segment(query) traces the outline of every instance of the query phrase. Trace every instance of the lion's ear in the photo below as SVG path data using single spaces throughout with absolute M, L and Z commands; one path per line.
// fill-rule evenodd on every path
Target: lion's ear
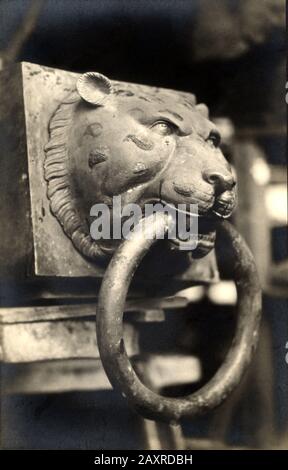
M 206 118 L 209 119 L 209 110 L 207 106 L 203 103 L 199 103 L 201 104 L 196 105 L 196 108 L 201 115 Z
M 112 86 L 110 80 L 102 74 L 95 72 L 87 72 L 80 76 L 77 82 L 76 87 L 79 94 L 83 100 L 91 104 L 96 106 L 100 106 L 104 104 L 104 102 L 112 91 Z

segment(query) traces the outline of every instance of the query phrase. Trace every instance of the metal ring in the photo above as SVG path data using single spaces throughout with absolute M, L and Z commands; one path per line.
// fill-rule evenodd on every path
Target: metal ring
M 129 240 L 125 240 L 115 253 L 106 271 L 100 291 L 97 313 L 96 326 L 98 344 L 100 355 L 104 368 L 111 383 L 130 403 L 141 415 L 147 418 L 171 422 L 177 422 L 181 417 L 190 418 L 212 409 L 221 404 L 239 382 L 248 365 L 257 342 L 261 312 L 261 290 L 253 257 L 245 242 L 233 226 L 226 221 L 220 224 L 217 234 L 232 251 L 233 277 L 237 290 L 237 323 L 235 336 L 230 349 L 223 363 L 211 380 L 196 392 L 182 398 L 170 398 L 164 397 L 152 391 L 141 382 L 133 368 L 126 352 L 123 337 L 123 312 L 129 287 L 134 274 L 143 257 L 156 240 L 152 236 L 162 227 L 166 231 L 169 223 L 166 214 L 157 214 L 157 218 L 151 216 L 147 219 L 151 236 L 147 238 L 147 233 L 142 232 L 133 234 Z

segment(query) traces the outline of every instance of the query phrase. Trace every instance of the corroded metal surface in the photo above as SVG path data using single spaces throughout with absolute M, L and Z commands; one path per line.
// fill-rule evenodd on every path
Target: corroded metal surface
M 123 328 L 122 324 L 124 304 L 132 278 L 143 257 L 149 250 L 154 241 L 152 236 L 160 225 L 167 229 L 169 222 L 168 218 L 159 214 L 157 218 L 151 218 L 148 227 L 149 239 L 145 231 L 136 233 L 117 250 L 107 270 L 103 280 L 99 298 L 96 330 L 97 334 L 100 356 L 109 379 L 114 386 L 118 388 L 136 410 L 146 417 L 153 419 L 172 421 L 178 420 L 182 417 L 191 417 L 209 410 L 220 404 L 237 385 L 248 366 L 257 341 L 261 308 L 261 292 L 254 261 L 250 251 L 241 237 L 229 223 L 223 222 L 218 229 L 220 237 L 231 251 L 230 262 L 232 269 L 232 275 L 236 285 L 238 297 L 237 308 L 238 314 L 236 332 L 231 348 L 218 372 L 205 386 L 191 395 L 177 399 L 165 398 L 153 392 L 142 383 L 133 369 L 126 352 L 123 337 Z

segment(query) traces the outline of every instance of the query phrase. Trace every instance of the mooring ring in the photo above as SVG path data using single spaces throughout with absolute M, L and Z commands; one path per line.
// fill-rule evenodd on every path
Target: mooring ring
M 223 221 L 217 231 L 217 236 L 225 239 L 225 243 L 232 251 L 233 255 L 231 259 L 233 270 L 232 274 L 237 290 L 237 318 L 236 333 L 229 351 L 223 363 L 210 381 L 194 393 L 184 397 L 176 398 L 164 397 L 152 391 L 142 383 L 133 368 L 125 348 L 123 337 L 123 315 L 127 295 L 130 284 L 136 270 L 145 254 L 156 241 L 155 234 L 160 229 L 168 230 L 169 218 L 164 213 L 150 216 L 146 220 L 150 237 L 143 231 L 137 231 L 131 235 L 130 239 L 123 241 L 113 256 L 104 276 L 100 290 L 96 320 L 97 341 L 103 366 L 112 385 L 122 393 L 136 410 L 146 418 L 171 422 L 176 422 L 181 418 L 190 418 L 212 409 L 220 404 L 238 384 L 250 361 L 257 342 L 261 312 L 261 291 L 254 259 L 244 240 L 230 223 Z

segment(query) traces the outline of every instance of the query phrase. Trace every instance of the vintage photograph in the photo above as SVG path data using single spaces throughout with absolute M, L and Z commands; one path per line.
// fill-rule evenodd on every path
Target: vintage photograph
M 109 451 L 138 451 L 137 464 L 192 464 L 193 451 L 288 450 L 288 324 L 287 151 L 286 5 L 284 0 L 0 0 L 0 450 L 95 450 L 94 465 L 113 464 L 124 467 L 135 460 L 121 453 L 109 458 Z M 154 462 L 149 451 L 162 451 Z

